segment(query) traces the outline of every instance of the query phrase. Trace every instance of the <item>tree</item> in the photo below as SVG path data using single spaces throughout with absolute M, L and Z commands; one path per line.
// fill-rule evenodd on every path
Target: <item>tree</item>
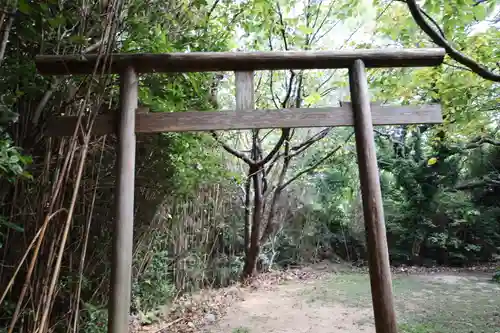
M 29 170 L 33 175 L 33 182 L 27 182 L 14 175 L 22 174 L 25 161 L 13 153 L 8 158 L 16 174 L 9 174 L 17 181 L 2 185 L 2 200 L 0 225 L 2 237 L 0 280 L 3 287 L 0 296 L 2 318 L 0 326 L 8 332 L 23 331 L 71 330 L 75 332 L 97 327 L 96 319 L 105 320 L 98 310 L 106 303 L 113 197 L 114 137 L 96 138 L 91 136 L 92 120 L 96 114 L 110 112 L 117 107 L 117 76 L 98 75 L 46 78 L 36 73 L 34 57 L 39 54 L 73 54 L 98 53 L 105 62 L 110 52 L 176 52 L 194 48 L 218 51 L 226 48 L 229 31 L 225 27 L 227 16 L 216 22 L 209 20 L 209 10 L 201 3 L 188 5 L 188 1 L 92 1 L 38 2 L 19 0 L 0 5 L 1 42 L 0 93 L 2 109 L 15 110 L 19 117 L 19 122 L 7 124 L 12 142 L 6 151 L 13 152 L 12 146 L 22 147 L 24 152 L 33 156 L 34 162 Z M 138 143 L 136 232 L 136 245 L 144 241 L 150 246 L 158 232 L 151 227 L 153 216 L 167 193 L 176 192 L 180 198 L 203 181 L 201 167 L 207 167 L 203 175 L 220 175 L 224 171 L 213 167 L 217 156 L 207 154 L 205 150 L 211 147 L 207 137 L 192 135 L 159 135 L 146 139 L 139 137 Z M 140 99 L 155 111 L 180 111 L 190 108 L 207 108 L 210 100 L 210 77 L 206 75 L 174 76 L 162 77 L 151 75 L 141 78 Z M 44 138 L 43 133 L 47 120 L 61 114 L 81 115 L 84 120 L 82 133 L 70 138 Z M 134 279 L 139 279 L 148 252 L 135 264 Z M 5 227 L 4 218 L 20 232 Z M 35 318 L 30 315 L 35 312 L 40 314 Z
M 243 276 L 254 275 L 261 246 L 278 230 L 282 222 L 276 217 L 277 205 L 285 189 L 300 177 L 310 172 L 329 159 L 341 148 L 342 144 L 328 152 L 314 164 L 294 172 L 294 159 L 302 154 L 316 143 L 330 135 L 331 128 L 320 130 L 305 138 L 300 131 L 285 128 L 280 130 L 280 135 L 273 143 L 268 153 L 264 153 L 264 146 L 268 145 L 275 131 L 270 131 L 263 135 L 258 131 L 251 132 L 250 146 L 247 151 L 237 150 L 224 143 L 217 134 L 213 133 L 214 138 L 221 143 L 225 150 L 245 163 L 248 169 L 244 186 L 246 258 Z M 346 11 L 354 9 L 343 4 L 339 6 L 335 1 L 319 2 L 306 1 L 301 12 L 293 13 L 298 3 L 280 1 L 254 3 L 249 15 L 241 23 L 245 31 L 246 42 L 258 50 L 265 48 L 269 50 L 294 50 L 298 49 L 309 50 L 319 47 L 321 39 L 345 18 Z M 274 72 L 263 74 L 257 78 L 259 93 L 257 99 L 257 105 L 264 108 L 274 107 L 279 108 L 297 108 L 318 104 L 322 98 L 336 88 L 332 83 L 335 73 L 319 76 L 301 71 L 289 70 L 285 74 Z M 277 85 L 281 81 L 281 86 Z
M 419 70 L 397 70 L 373 72 L 371 76 L 375 95 L 385 101 L 409 104 L 416 103 L 440 103 L 443 107 L 444 123 L 438 126 L 394 127 L 377 132 L 384 148 L 380 162 L 381 168 L 396 177 L 385 193 L 394 215 L 388 214 L 389 232 L 393 232 L 392 239 L 406 244 L 394 244 L 398 250 L 405 248 L 404 252 L 415 260 L 420 254 L 429 255 L 430 250 L 435 249 L 438 254 L 431 255 L 443 264 L 449 255 L 462 263 L 477 254 L 489 256 L 496 251 L 488 245 L 477 246 L 477 239 L 490 240 L 496 239 L 498 230 L 487 227 L 488 233 L 480 235 L 476 232 L 483 221 L 475 217 L 478 211 L 469 194 L 456 191 L 463 189 L 463 176 L 467 169 L 471 151 L 483 151 L 491 144 L 496 145 L 497 124 L 491 122 L 495 115 L 491 113 L 497 106 L 498 93 L 496 83 L 484 80 L 468 69 L 447 61 L 443 67 Z M 446 33 L 455 44 L 463 46 L 465 51 L 486 64 L 496 62 L 490 43 L 498 37 L 498 31 L 491 29 L 470 33 L 479 20 L 477 15 L 474 22 L 470 22 L 471 14 L 466 4 L 462 3 L 463 10 L 455 10 L 446 4 L 444 8 L 442 35 Z M 406 47 L 422 45 L 421 33 L 410 21 L 401 4 L 395 4 L 378 22 L 378 35 L 392 38 L 390 42 Z M 436 2 L 426 1 L 423 7 L 432 15 L 438 13 L 443 9 Z M 475 241 L 465 236 L 467 229 L 478 237 Z M 399 31 L 393 28 L 396 21 L 403 28 Z M 433 25 L 440 26 L 439 21 L 433 21 Z M 488 180 L 482 184 L 488 187 Z M 399 101 L 392 96 L 400 96 Z
M 485 79 L 497 82 L 500 82 L 500 74 L 497 74 L 464 54 L 451 45 L 447 39 L 444 32 L 430 15 L 421 9 L 415 0 L 405 0 L 413 18 L 419 26 L 432 40 L 436 44 L 444 48 L 449 56 L 456 61 L 467 67 Z M 487 10 L 491 12 L 497 9 L 494 1 L 471 1 L 462 3 L 470 8 L 465 8 L 465 13 L 472 11 L 472 15 L 477 22 L 487 17 Z M 444 6 L 444 17 L 455 11 L 462 12 L 460 9 L 452 9 L 452 6 Z M 438 4 L 434 1 L 428 1 L 428 6 L 434 7 Z

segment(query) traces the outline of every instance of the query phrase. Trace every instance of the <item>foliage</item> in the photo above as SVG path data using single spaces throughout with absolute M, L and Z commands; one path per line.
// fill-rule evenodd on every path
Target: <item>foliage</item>
M 17 115 L 0 103 L 0 113 L 2 114 L 0 124 L 0 184 L 6 182 L 13 183 L 18 179 L 23 180 L 32 179 L 31 175 L 26 169 L 31 164 L 32 160 L 30 156 L 22 154 L 22 150 L 18 147 L 14 145 L 12 138 L 6 130 L 6 127 L 10 125 L 12 121 L 16 119 Z M 0 248 L 3 247 L 6 237 L 9 231 L 14 231 L 23 232 L 24 230 L 21 225 L 10 222 L 8 217 L 0 215 Z
M 391 129 L 383 132 L 378 141 L 381 152 L 379 162 L 381 168 L 392 175 L 394 181 L 384 192 L 389 203 L 388 230 L 398 257 L 423 262 L 416 258 L 421 255 L 429 257 L 441 264 L 459 264 L 490 259 L 499 250 L 492 244 L 498 244 L 498 218 L 496 205 L 481 206 L 469 189 L 463 186 L 469 179 L 482 178 L 489 174 L 495 174 L 494 170 L 483 170 L 473 165 L 482 163 L 472 156 L 489 154 L 497 148 L 486 144 L 473 144 L 482 140 L 477 137 L 495 137 L 496 127 L 491 121 L 493 115 L 487 111 L 495 109 L 495 100 L 498 96 L 497 84 L 484 80 L 475 74 L 447 62 L 442 68 L 432 68 L 412 71 L 400 70 L 372 74 L 372 83 L 377 97 L 392 102 L 413 104 L 440 102 L 444 109 L 444 124 L 433 127 L 423 126 Z M 426 1 L 423 6 L 430 14 L 437 17 L 437 24 L 442 24 L 445 33 L 455 44 L 464 46 L 464 51 L 485 64 L 497 62 L 497 55 L 490 43 L 499 37 L 497 29 L 487 29 L 482 32 L 470 33 L 475 23 L 484 19 L 485 15 L 471 15 L 471 11 L 493 10 L 490 3 L 479 7 L 463 2 L 463 10 L 452 10 L 446 6 L 442 7 L 432 1 Z M 388 35 L 400 45 L 409 47 L 421 42 L 421 32 L 417 29 L 409 16 L 401 11 L 401 7 L 398 3 L 392 11 L 386 12 L 379 24 L 379 34 Z M 398 32 L 394 29 L 393 20 L 399 20 L 404 28 Z M 489 165 L 496 159 L 486 157 Z M 401 96 L 400 100 L 393 100 L 393 96 Z M 485 215 L 491 217 L 485 223 Z M 490 191 L 492 187 L 481 190 Z
M 108 328 L 108 316 L 107 309 L 103 307 L 98 307 L 85 303 L 82 312 L 82 321 L 81 331 L 84 333 L 103 333 L 107 332 Z
M 498 270 L 494 273 L 493 277 L 493 281 L 498 282 L 496 283 L 500 283 L 500 270 Z
M 9 106 L 5 104 L 6 101 L 13 102 L 15 99 L 5 93 L 0 100 L 0 181 L 5 181 L 12 182 L 19 178 L 30 179 L 31 175 L 26 170 L 27 166 L 32 162 L 31 157 L 23 154 L 21 149 L 15 145 L 11 136 L 8 130 L 18 119 L 18 114 L 10 110 Z M 23 95 L 18 93 L 18 96 Z
M 31 178 L 31 176 L 25 169 L 31 162 L 31 158 L 22 154 L 18 147 L 14 146 L 12 140 L 8 135 L 4 134 L 0 140 L 0 179 L 5 179 L 10 182 L 12 182 L 17 178 Z
M 193 11 L 186 1 L 127 2 L 122 6 L 120 1 L 110 3 L 109 8 L 101 8 L 104 2 L 92 1 L 83 5 L 73 1 L 63 3 L 18 1 L 11 30 L 0 28 L 1 34 L 10 33 L 5 54 L 0 71 L 0 95 L 6 109 L 19 111 L 19 121 L 8 127 L 9 137 L 2 137 L 0 156 L 0 176 L 13 182 L 2 193 L 2 214 L 7 217 L 0 222 L 0 232 L 7 235 L 6 229 L 24 227 L 24 236 L 10 231 L 2 255 L 1 285 L 6 285 L 31 241 L 48 215 L 50 223 L 37 260 L 35 272 L 28 283 L 37 292 L 30 296 L 33 301 L 27 309 L 20 312 L 15 330 L 35 331 L 41 323 L 22 319 L 30 314 L 31 309 L 47 299 L 47 288 L 37 288 L 37 281 L 58 281 L 50 305 L 44 304 L 43 308 L 52 308 L 47 321 L 55 327 L 73 328 L 74 316 L 81 316 L 77 331 L 96 332 L 106 331 L 106 310 L 109 272 L 114 192 L 110 188 L 115 182 L 113 169 L 115 154 L 113 137 L 91 139 L 79 195 L 69 227 L 68 243 L 61 242 L 72 191 L 77 177 L 77 162 L 71 161 L 68 173 L 60 174 L 66 156 L 81 157 L 83 142 L 69 143 L 65 139 L 41 139 L 46 120 L 58 115 L 111 109 L 117 106 L 117 86 L 113 79 L 70 77 L 53 79 L 42 77 L 36 73 L 33 59 L 36 54 L 73 54 L 111 51 L 99 48 L 99 42 L 118 52 L 183 52 L 187 50 L 221 51 L 227 48 L 228 37 L 233 33 L 222 24 L 227 17 L 218 14 L 219 21 L 208 20 L 210 7 L 197 3 L 198 11 Z M 142 248 L 134 262 L 133 291 L 134 311 L 148 310 L 164 303 L 176 293 L 190 291 L 189 287 L 176 284 L 171 265 L 178 253 L 172 250 L 180 239 L 171 239 L 169 230 L 156 231 L 151 219 L 167 195 L 180 200 L 179 206 L 196 200 L 196 192 L 200 187 L 220 183 L 225 174 L 220 157 L 211 138 L 202 134 L 161 134 L 145 137 L 138 134 L 136 174 L 137 180 L 135 228 L 137 247 L 143 241 L 154 246 L 155 256 Z M 212 109 L 212 74 L 168 75 L 142 75 L 140 83 L 140 103 L 150 108 L 152 112 L 180 112 L 190 109 Z M 20 294 L 26 272 L 22 269 L 15 280 L 16 284 L 3 302 L 0 326 L 8 326 L 12 316 L 5 313 L 4 302 L 24 304 Z M 34 155 L 33 183 L 12 181 L 28 175 L 24 169 L 31 160 L 19 154 L 18 146 Z M 115 28 L 109 20 L 122 20 L 107 46 L 105 27 Z M 12 8 L 1 5 L 0 25 L 7 22 Z M 192 243 L 205 251 L 205 239 L 200 237 Z M 59 196 L 53 194 L 59 176 L 64 178 L 58 190 Z M 166 247 L 156 242 L 163 237 L 173 242 Z M 57 277 L 55 256 L 61 260 L 61 272 Z M 205 226 L 200 232 L 214 234 L 215 228 Z M 205 286 L 207 281 L 194 285 L 192 289 Z M 48 208 L 53 197 L 56 202 L 55 208 Z M 59 258 L 57 253 L 60 247 L 64 249 Z M 93 199 L 94 188 L 97 199 Z
M 494 281 L 498 283 L 500 283 L 500 268 L 497 268 L 497 269 L 492 278 L 493 280 Z
M 30 303 L 20 296 L 27 275 L 23 267 L 3 304 L 0 318 L 12 318 L 16 304 L 22 305 L 16 331 L 37 331 L 41 316 L 32 316 L 30 312 L 42 308 L 53 309 L 48 320 L 51 327 L 62 327 L 77 316 L 81 331 L 89 333 L 105 332 L 114 196 L 115 137 L 91 138 L 82 178 L 77 177 L 77 160 L 85 149 L 80 141 L 41 138 L 46 121 L 63 113 L 74 115 L 108 111 L 118 106 L 116 79 L 111 76 L 47 78 L 36 74 L 33 58 L 37 54 L 80 54 L 88 52 L 178 52 L 244 50 L 317 50 L 351 47 L 412 47 L 431 46 L 401 1 L 331 1 L 146 1 L 112 2 L 108 9 L 100 7 L 104 2 L 36 2 L 23 0 L 0 10 L 2 23 L 1 35 L 9 34 L 0 69 L 0 112 L 0 161 L 1 194 L 0 233 L 2 248 L 0 282 L 6 286 L 25 252 L 40 253 L 29 285 Z M 500 240 L 500 147 L 498 134 L 498 84 L 484 80 L 447 58 L 445 65 L 434 68 L 369 70 L 369 84 L 374 99 L 393 104 L 441 103 L 444 115 L 444 124 L 377 128 L 375 132 L 392 263 L 464 265 L 491 260 L 499 252 Z M 226 155 L 210 135 L 166 133 L 155 135 L 137 135 L 136 196 L 132 313 L 148 313 L 181 293 L 230 284 L 240 277 L 247 250 L 245 242 L 245 199 L 248 168 Z M 259 269 L 300 264 L 326 259 L 366 260 L 365 236 L 354 143 L 348 130 L 296 130 L 277 143 L 285 130 L 258 134 L 260 154 L 276 146 L 276 160 L 270 161 L 261 208 L 269 230 L 260 240 Z M 234 84 L 229 74 L 198 73 L 159 75 L 155 73 L 141 75 L 139 85 L 140 104 L 155 112 L 183 112 L 187 110 L 210 110 L 233 106 Z M 332 105 L 347 97 L 345 71 L 292 71 L 263 72 L 255 74 L 257 108 L 303 107 Z M 423 8 L 442 26 L 448 40 L 473 58 L 492 69 L 500 59 L 497 44 L 500 32 L 488 23 L 494 11 L 491 1 L 475 5 L 470 1 L 460 1 L 453 5 L 434 0 L 422 1 Z M 39 252 L 27 249 L 47 218 L 50 222 Z M 240 133 L 223 138 L 244 151 L 252 135 Z M 285 166 L 286 147 L 294 149 L 310 139 L 311 144 Z M 80 189 L 68 226 L 67 241 L 62 241 L 74 188 Z M 49 295 L 45 284 L 53 280 L 57 282 L 53 297 Z M 65 174 L 60 178 L 67 156 L 72 157 Z M 109 45 L 105 39 L 108 25 L 113 26 Z M 9 30 L 5 28 L 11 16 L 15 22 Z M 60 273 L 53 273 L 60 258 Z M 8 320 L 1 319 L 0 326 L 9 325 Z M 43 303 L 52 297 L 49 308 Z M 278 170 L 285 170 L 281 181 Z M 480 21 L 486 29 L 477 29 Z
M 166 251 L 158 251 L 156 247 L 153 247 L 149 261 L 141 274 L 137 276 L 132 285 L 132 293 L 133 297 L 132 302 L 132 308 L 134 312 L 140 311 L 145 313 L 155 309 L 157 306 L 165 304 L 170 299 L 174 296 L 175 288 L 170 277 L 169 268 L 170 258 Z
M 23 156 L 17 147 L 13 146 L 13 142 L 8 136 L 4 136 L 0 141 L 0 171 L 2 179 L 6 179 L 10 182 L 13 182 L 16 178 L 21 177 L 30 178 L 30 174 L 24 170 L 27 165 L 32 161 L 28 156 Z

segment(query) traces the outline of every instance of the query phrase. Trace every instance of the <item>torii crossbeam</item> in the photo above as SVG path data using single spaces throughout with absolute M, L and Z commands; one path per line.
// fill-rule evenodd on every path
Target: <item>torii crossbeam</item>
M 397 333 L 397 328 L 393 300 L 391 275 L 381 192 L 372 125 L 438 123 L 442 121 L 440 105 L 404 107 L 370 105 L 365 68 L 438 66 L 443 62 L 445 53 L 444 49 L 398 49 L 307 52 L 248 52 L 145 54 L 112 54 L 106 64 L 96 55 L 58 56 L 38 56 L 35 61 L 38 71 L 45 75 L 91 74 L 95 73 L 120 74 L 120 111 L 113 114 L 100 115 L 94 120 L 93 135 L 116 133 L 118 137 L 118 151 L 115 225 L 108 329 L 108 333 L 123 333 L 128 331 L 128 320 L 131 293 L 134 199 L 134 185 L 136 132 L 167 132 L 225 130 L 271 128 L 350 126 L 354 126 L 369 258 L 369 267 L 376 333 Z M 238 114 L 232 111 L 161 113 L 138 113 L 138 73 L 200 72 L 213 71 L 235 71 L 237 75 L 237 96 L 253 96 L 253 70 L 315 69 L 348 68 L 352 102 L 339 107 L 309 109 L 253 110 L 253 97 L 248 101 L 237 101 Z M 81 121 L 76 117 L 56 117 L 49 123 L 46 136 L 72 136 Z

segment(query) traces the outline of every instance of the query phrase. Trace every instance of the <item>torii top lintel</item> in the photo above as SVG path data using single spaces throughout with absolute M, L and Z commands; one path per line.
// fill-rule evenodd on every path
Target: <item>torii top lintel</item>
M 168 72 L 199 72 L 272 70 L 299 69 L 322 69 L 349 68 L 355 60 L 361 59 L 367 68 L 413 67 L 437 66 L 443 62 L 446 50 L 439 48 L 400 49 L 393 48 L 385 49 L 362 49 L 335 51 L 238 52 L 194 52 L 190 53 L 138 54 L 112 54 L 100 60 L 98 54 L 86 55 L 41 55 L 36 57 L 36 67 L 41 74 L 48 75 L 89 74 L 95 73 L 118 74 L 122 72 L 128 67 L 133 67 L 137 73 Z M 107 65 L 95 67 L 99 63 Z

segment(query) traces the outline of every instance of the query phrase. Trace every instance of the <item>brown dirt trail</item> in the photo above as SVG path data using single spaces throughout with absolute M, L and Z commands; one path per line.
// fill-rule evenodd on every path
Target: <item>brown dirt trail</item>
M 251 333 L 255 332 L 278 333 L 338 333 L 342 332 L 359 333 L 370 333 L 375 332 L 371 324 L 358 324 L 367 321 L 372 317 L 372 309 L 349 307 L 336 303 L 327 305 L 309 301 L 300 294 L 306 283 L 294 282 L 276 286 L 270 290 L 262 290 L 244 293 L 243 301 L 235 304 L 228 310 L 226 314 L 215 326 L 205 329 L 205 332 L 216 333 L 230 333 L 239 332 Z

